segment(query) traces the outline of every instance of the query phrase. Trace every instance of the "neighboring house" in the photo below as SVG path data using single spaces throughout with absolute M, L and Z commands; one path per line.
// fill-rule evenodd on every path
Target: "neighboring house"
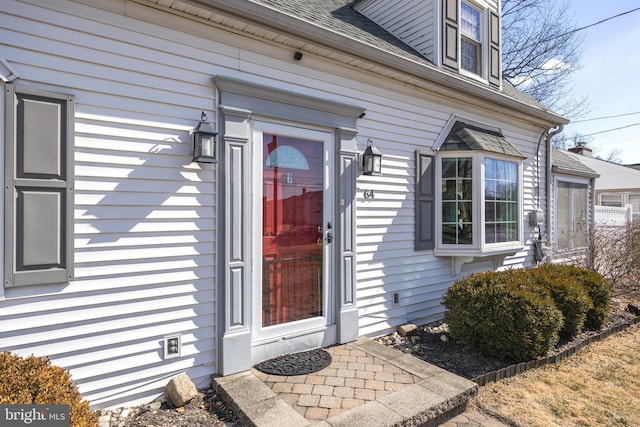
M 314 0 L 5 0 L 1 13 L 0 77 L 5 81 L 0 126 L 4 138 L 4 286 L 0 288 L 0 349 L 51 357 L 52 362 L 69 369 L 83 396 L 96 408 L 136 404 L 157 397 L 170 377 L 186 371 L 198 386 L 208 386 L 212 374 L 225 375 L 249 369 L 256 362 L 271 356 L 383 334 L 408 321 L 425 324 L 443 318 L 442 296 L 455 279 L 472 272 L 534 265 L 533 243 L 549 224 L 549 141 L 556 128 L 567 122 L 500 80 L 500 2 L 463 0 Z M 200 161 L 193 160 L 190 136 L 206 116 L 217 131 L 217 146 L 205 149 Z M 364 172 L 362 165 L 368 145 L 382 153 L 380 174 Z
M 579 146 L 574 148 L 569 149 L 568 155 L 579 161 L 596 172 L 599 176 L 595 183 L 595 204 L 598 205 L 612 207 L 624 207 L 631 204 L 634 222 L 640 220 L 640 170 L 611 162 L 593 158 L 591 150 L 584 146 Z
M 552 257 L 557 259 L 587 248 L 588 234 L 592 231 L 595 220 L 595 203 L 594 190 L 598 174 L 568 152 L 552 148 L 552 171 L 553 175 L 552 190 L 552 198 L 554 202 L 552 210 L 552 226 L 547 237 L 551 243 Z

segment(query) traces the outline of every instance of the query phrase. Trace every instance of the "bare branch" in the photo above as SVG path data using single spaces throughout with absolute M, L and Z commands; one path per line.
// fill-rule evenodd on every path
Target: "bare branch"
M 566 0 L 503 0 L 502 7 L 503 53 L 503 76 L 517 88 L 548 107 L 564 115 L 571 116 L 582 113 L 588 108 L 586 98 L 577 99 L 572 96 L 571 89 L 568 85 L 571 75 L 580 68 L 580 60 L 584 38 L 575 30 L 576 26 Z

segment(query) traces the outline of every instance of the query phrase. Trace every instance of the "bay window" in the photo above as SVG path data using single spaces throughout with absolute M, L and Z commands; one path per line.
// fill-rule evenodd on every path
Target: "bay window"
M 524 248 L 523 237 L 523 156 L 499 131 L 473 125 L 452 118 L 434 146 L 434 154 L 417 153 L 416 232 L 416 250 L 433 249 L 435 254 L 440 256 L 471 257 L 514 253 Z
M 442 214 L 441 218 L 442 240 L 444 244 L 464 245 L 473 243 L 473 205 L 473 159 L 469 157 L 442 159 Z
M 485 229 L 485 244 L 519 241 L 518 224 L 518 163 L 489 158 L 484 161 L 485 217 L 484 221 Z
M 500 158 L 487 153 L 479 152 L 473 154 L 463 153 L 447 153 L 441 155 L 438 164 L 439 211 L 436 221 L 439 229 L 436 253 L 444 255 L 467 254 L 479 254 L 497 251 L 509 251 L 522 245 L 521 238 L 521 171 L 519 159 Z

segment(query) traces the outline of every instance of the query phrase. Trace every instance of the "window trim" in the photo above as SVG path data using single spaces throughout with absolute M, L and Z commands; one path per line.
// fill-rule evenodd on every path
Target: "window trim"
M 467 151 L 454 151 L 440 152 L 436 154 L 435 189 L 435 226 L 434 230 L 435 240 L 434 254 L 440 256 L 484 256 L 514 253 L 524 249 L 524 208 L 523 197 L 524 193 L 523 176 L 523 159 L 498 154 L 479 151 L 465 150 Z M 518 241 L 494 243 L 485 243 L 485 209 L 484 162 L 487 158 L 517 163 L 518 172 Z M 473 223 L 472 227 L 473 243 L 469 245 L 448 245 L 442 243 L 442 163 L 442 158 L 460 158 L 463 157 L 472 157 L 472 168 L 473 194 L 472 203 Z
M 593 190 L 589 179 L 584 179 L 561 176 L 556 176 L 554 179 L 554 212 L 555 212 L 553 224 L 553 231 L 554 235 L 553 242 L 559 253 L 567 253 L 583 249 L 587 246 L 575 246 L 570 248 L 568 247 L 560 248 L 559 243 L 559 233 L 558 228 L 559 224 L 559 220 L 558 216 L 559 212 L 558 204 L 559 196 L 558 198 L 559 183 L 563 182 L 572 184 L 585 185 L 587 193 L 585 209 L 587 226 L 591 228 L 593 214 L 592 210 L 591 195 Z M 588 229 L 586 233 L 588 236 Z
M 4 288 L 25 286 L 67 283 L 73 278 L 74 272 L 74 148 L 75 99 L 72 95 L 5 84 L 5 152 L 4 163 L 5 167 L 4 252 Z M 65 107 L 65 116 L 60 122 L 65 148 L 63 180 L 43 178 L 16 178 L 16 149 L 18 124 L 17 107 L 19 94 L 29 97 L 55 100 Z M 64 198 L 61 210 L 64 214 L 61 236 L 65 253 L 60 254 L 63 266 L 39 269 L 25 269 L 17 272 L 16 264 L 18 244 L 16 240 L 17 210 L 17 188 L 27 186 L 45 189 L 59 189 Z
M 500 2 L 496 6 L 483 0 L 440 0 L 441 19 L 439 20 L 440 44 L 439 65 L 451 68 L 460 75 L 483 83 L 487 83 L 498 87 L 502 87 L 501 53 Z M 467 71 L 462 66 L 462 44 L 464 38 L 471 41 L 475 39 L 462 35 L 462 3 L 480 12 L 480 39 L 473 41 L 479 43 L 479 72 Z
M 628 202 L 628 192 L 609 192 L 602 190 L 598 195 L 598 204 L 602 206 L 615 207 L 624 207 Z M 609 204 L 612 202 L 603 200 L 608 196 L 610 197 L 613 196 L 617 196 L 618 198 L 619 204 Z
M 459 40 L 458 47 L 459 51 L 458 55 L 459 59 L 459 71 L 461 75 L 485 82 L 489 82 L 488 71 L 488 64 L 490 60 L 488 47 L 489 33 L 489 27 L 488 23 L 489 15 L 489 7 L 473 1 L 465 0 L 460 0 L 459 4 L 460 10 L 460 28 L 458 36 Z M 471 8 L 479 12 L 479 40 L 474 40 L 463 34 L 462 29 L 462 3 L 467 5 Z M 462 67 L 462 41 L 464 37 L 479 45 L 479 68 L 478 73 L 468 70 Z
M 487 19 L 487 12 L 488 8 L 478 6 L 471 2 L 464 0 L 460 1 L 459 47 L 460 51 L 459 55 L 460 61 L 460 73 L 466 75 L 477 78 L 480 77 L 483 81 L 488 80 L 486 77 L 486 59 L 484 58 L 488 56 L 488 51 L 486 48 L 486 41 L 488 38 L 488 29 L 485 23 Z M 478 40 L 465 34 L 464 34 L 462 22 L 462 12 L 463 4 L 478 13 Z M 469 70 L 463 67 L 463 41 L 476 47 L 478 54 L 477 63 L 477 72 Z

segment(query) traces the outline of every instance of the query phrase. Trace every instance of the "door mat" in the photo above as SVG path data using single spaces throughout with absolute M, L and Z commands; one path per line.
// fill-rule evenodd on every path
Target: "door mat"
M 332 359 L 331 355 L 327 351 L 320 349 L 313 350 L 290 354 L 285 355 L 270 359 L 255 365 L 256 369 L 268 374 L 286 376 L 303 375 L 315 372 L 325 368 L 331 363 Z

